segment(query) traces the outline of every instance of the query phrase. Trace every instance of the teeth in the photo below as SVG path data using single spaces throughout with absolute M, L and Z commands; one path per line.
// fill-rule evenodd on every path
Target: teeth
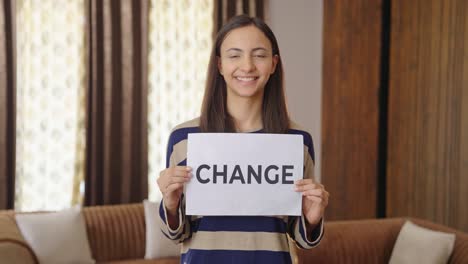
M 256 79 L 256 77 L 237 77 L 235 78 L 241 81 L 252 81 Z

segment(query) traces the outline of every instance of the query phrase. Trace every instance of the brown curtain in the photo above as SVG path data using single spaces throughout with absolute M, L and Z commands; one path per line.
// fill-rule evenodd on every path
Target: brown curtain
M 15 34 L 14 30 L 15 26 L 15 0 L 0 0 L 0 209 L 13 209 L 14 204 L 15 184 L 15 129 L 16 97 L 15 80 L 16 76 L 15 67 Z
M 147 65 L 148 21 L 149 1 L 118 0 L 88 0 L 89 42 L 88 97 L 86 177 L 85 188 L 85 205 L 96 205 L 140 202 L 148 196 L 147 142 Z
M 263 19 L 264 19 L 264 0 L 215 0 L 214 11 L 214 23 L 213 34 L 215 35 L 224 24 L 231 18 L 236 15 L 245 14 Z

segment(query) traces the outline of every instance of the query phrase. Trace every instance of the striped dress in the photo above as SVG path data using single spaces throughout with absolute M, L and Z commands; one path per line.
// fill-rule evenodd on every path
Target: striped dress
M 271 264 L 292 263 L 287 235 L 293 239 L 298 247 L 308 249 L 318 245 L 323 235 L 323 219 L 314 230 L 306 230 L 305 220 L 304 216 L 187 216 L 184 211 L 185 207 L 185 200 L 183 197 L 179 210 L 179 228 L 171 229 L 166 221 L 167 217 L 163 199 L 159 211 L 159 222 L 162 232 L 170 239 L 177 243 L 182 243 L 181 252 L 181 263 L 197 264 L 202 263 L 206 264 L 215 263 L 266 263 Z M 166 167 L 186 165 L 187 145 L 187 138 L 189 133 L 200 133 L 198 118 L 179 125 L 172 131 L 168 142 Z M 314 164 L 314 153 L 312 139 L 309 133 L 299 128 L 294 123 L 288 133 L 303 135 L 304 141 L 304 178 L 313 178 Z M 310 241 L 305 234 L 310 233 Z M 261 133 L 260 130 L 252 133 Z

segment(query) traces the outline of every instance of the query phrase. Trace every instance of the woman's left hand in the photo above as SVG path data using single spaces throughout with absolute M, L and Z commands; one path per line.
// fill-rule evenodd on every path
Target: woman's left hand
M 325 208 L 327 207 L 329 198 L 329 193 L 327 192 L 322 184 L 315 182 L 311 179 L 302 179 L 295 182 L 295 190 L 302 193 L 303 200 L 302 203 L 302 211 L 309 225 L 314 226 L 318 224 L 323 217 Z

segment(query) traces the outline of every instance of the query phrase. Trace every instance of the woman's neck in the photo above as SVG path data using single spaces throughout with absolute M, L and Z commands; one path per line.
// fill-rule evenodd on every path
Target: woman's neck
M 254 98 L 231 97 L 231 99 L 228 95 L 227 102 L 227 109 L 230 115 L 232 116 L 234 123 L 237 132 L 251 132 L 259 130 L 263 128 L 262 115 L 262 101 Z

